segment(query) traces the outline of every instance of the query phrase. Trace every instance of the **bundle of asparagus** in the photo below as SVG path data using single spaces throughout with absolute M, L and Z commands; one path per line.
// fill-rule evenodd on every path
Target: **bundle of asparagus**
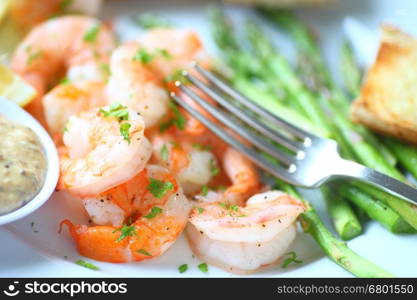
M 384 143 L 364 128 L 350 122 L 348 117 L 349 101 L 343 92 L 334 84 L 317 44 L 307 27 L 290 12 L 274 11 L 260 11 L 275 24 L 290 34 L 298 50 L 301 66 L 298 73 L 273 45 L 259 27 L 251 19 L 246 23 L 244 36 L 245 40 L 242 44 L 221 9 L 213 7 L 210 14 L 214 40 L 221 52 L 225 62 L 230 68 L 228 79 L 233 86 L 271 112 L 295 125 L 300 126 L 316 134 L 337 140 L 345 158 L 357 161 L 405 182 L 405 176 L 395 168 L 397 160 L 411 173 L 415 174 L 415 166 L 409 166 L 401 156 L 407 154 L 409 158 L 417 158 L 415 149 L 391 139 Z M 362 233 L 362 227 L 351 205 L 354 205 L 393 233 L 408 233 L 415 232 L 417 228 L 417 208 L 397 198 L 363 184 L 345 182 L 332 187 L 321 188 L 336 230 L 342 239 L 348 240 Z M 310 209 L 300 217 L 305 232 L 310 233 L 326 254 L 334 261 L 357 276 L 388 276 L 389 274 L 350 250 L 345 243 L 338 240 L 328 231 L 311 205 L 306 200 L 302 199 Z M 344 48 L 343 62 L 350 93 L 355 94 L 359 90 L 360 72 L 355 63 L 350 49 Z M 301 199 L 300 194 L 290 185 L 277 180 L 278 187 Z

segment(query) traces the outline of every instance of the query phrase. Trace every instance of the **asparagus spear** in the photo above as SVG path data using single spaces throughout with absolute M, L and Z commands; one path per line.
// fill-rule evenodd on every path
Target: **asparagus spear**
M 282 106 L 274 95 L 266 97 L 254 89 L 251 81 L 251 77 L 259 77 L 260 72 L 253 72 L 254 68 L 248 67 L 245 71 L 244 66 L 237 57 L 244 57 L 252 64 L 258 66 L 257 70 L 262 70 L 261 80 L 268 78 L 275 79 L 269 83 L 276 85 L 279 82 L 265 70 L 266 64 L 243 51 L 237 42 L 234 34 L 221 11 L 212 11 L 213 24 L 214 28 L 214 38 L 219 47 L 229 64 L 235 72 L 231 83 L 239 90 L 255 101 L 260 105 L 288 121 L 299 126 L 302 124 L 296 119 L 291 119 L 291 115 L 298 112 L 291 109 L 292 114 L 288 114 L 289 108 Z M 299 92 L 296 98 L 294 94 L 290 99 L 295 99 L 297 103 L 298 111 L 303 110 L 307 104 L 308 108 L 304 110 L 304 114 L 308 116 L 314 115 L 318 117 L 312 120 L 315 126 L 305 127 L 303 128 L 314 133 L 321 135 L 319 131 L 327 130 L 327 132 L 334 132 L 329 122 L 324 116 L 321 109 L 311 97 L 308 91 L 301 88 L 302 83 L 293 75 L 292 70 L 284 70 L 292 68 L 285 64 L 284 58 L 281 59 L 283 63 L 275 65 L 279 68 L 282 66 L 282 75 L 286 78 L 282 84 L 283 87 L 291 86 L 290 92 Z M 330 207 L 329 211 L 333 218 L 337 231 L 342 238 L 347 240 L 357 236 L 362 232 L 362 228 L 354 213 L 347 203 L 341 198 L 337 201 L 323 190 L 323 195 Z M 258 43 L 261 52 L 260 56 L 268 56 L 270 51 L 268 47 L 261 48 L 266 43 Z
M 291 186 L 281 181 L 277 180 L 278 187 L 292 196 L 299 199 L 305 203 L 307 210 L 300 217 L 303 231 L 311 235 L 328 257 L 337 264 L 354 275 L 360 277 L 392 277 L 392 274 L 382 269 L 378 266 L 362 257 L 353 251 L 343 242 L 334 237 L 332 233 L 327 229 L 314 209 L 307 200 L 303 199 L 297 191 Z
M 340 195 L 336 195 L 328 186 L 321 187 L 324 197 L 327 201 L 327 207 L 333 223 L 334 227 L 339 235 L 343 240 L 350 240 L 358 236 L 362 233 L 362 227 L 360 222 L 355 213 L 345 199 L 340 197 Z
M 313 67 L 316 71 L 316 75 L 321 77 L 322 81 L 326 82 L 333 96 L 328 106 L 341 118 L 337 118 L 339 126 L 345 137 L 351 136 L 353 132 L 358 134 L 359 137 L 365 137 L 361 134 L 366 129 L 361 129 L 362 131 L 355 130 L 357 127 L 348 121 L 343 111 L 344 107 L 348 107 L 348 101 L 338 89 L 336 88 L 331 79 L 322 57 L 314 39 L 308 30 L 293 14 L 286 12 L 271 11 L 265 12 L 264 10 L 263 14 L 269 17 L 276 24 L 285 27 L 296 41 L 298 47 L 310 58 L 309 62 L 314 65 Z M 398 198 L 362 184 L 358 183 L 357 185 L 363 190 L 386 203 L 400 215 L 412 226 L 417 229 L 417 207 Z M 365 141 L 360 139 L 360 143 L 356 143 L 354 148 L 355 152 L 363 163 L 373 168 L 375 159 L 382 160 L 380 152 L 383 146 L 373 149 L 372 144 L 365 145 Z M 388 163 L 376 166 L 377 169 L 395 178 L 405 180 L 401 173 Z
M 341 69 L 345 86 L 350 96 L 355 97 L 359 94 L 361 84 L 362 76 L 360 69 L 354 57 L 353 51 L 351 46 L 349 42 L 345 41 L 342 46 L 341 55 Z
M 367 213 L 370 218 L 376 220 L 386 228 L 390 231 L 394 233 L 414 233 L 417 231 L 412 227 L 402 218 L 389 207 L 385 204 L 379 200 L 370 198 L 368 194 L 365 193 L 361 190 L 353 186 L 349 185 L 339 185 L 339 191 L 348 198 L 352 202 L 360 208 Z

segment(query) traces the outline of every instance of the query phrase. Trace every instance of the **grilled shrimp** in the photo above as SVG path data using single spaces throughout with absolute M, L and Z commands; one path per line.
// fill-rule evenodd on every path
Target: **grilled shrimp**
M 160 164 L 168 168 L 177 178 L 184 190 L 185 194 L 189 195 L 200 191 L 203 186 L 208 185 L 212 178 L 217 174 L 213 169 L 218 167 L 216 158 L 209 148 L 199 144 L 193 144 L 186 142 L 182 142 L 172 137 L 168 132 L 164 134 L 160 134 L 152 138 L 153 152 L 153 158 Z
M 197 61 L 207 69 L 211 64 L 210 60 L 204 49 L 202 42 L 196 33 L 190 30 L 167 28 L 155 28 L 157 29 L 150 30 L 140 39 L 140 43 L 149 53 L 153 55 L 153 59 L 150 63 L 153 68 L 157 70 L 161 79 L 165 79 L 171 76 L 176 71 L 185 69 L 189 70 L 193 61 Z
M 252 273 L 260 268 L 274 263 L 284 254 L 296 235 L 295 221 L 300 214 L 306 210 L 303 203 L 279 191 L 270 191 L 254 195 L 248 199 L 245 206 L 238 206 L 225 202 L 203 204 L 192 210 L 190 217 L 190 223 L 187 228 L 187 234 L 190 245 L 196 255 L 202 260 L 220 267 L 231 272 L 241 274 Z
M 106 225 L 89 227 L 85 225 L 76 225 L 66 219 L 60 223 L 67 226 L 80 254 L 96 260 L 117 263 L 135 261 L 139 261 L 156 257 L 162 254 L 174 243 L 185 227 L 191 206 L 187 199 L 183 194 L 181 188 L 165 168 L 159 166 L 151 165 L 145 169 L 146 175 L 134 180 L 141 181 L 139 187 L 135 184 L 128 185 L 118 191 L 114 190 L 113 195 L 120 193 L 119 197 L 124 197 L 123 202 L 129 202 L 132 194 L 138 203 L 137 216 L 131 224 L 126 224 L 121 227 L 117 227 Z M 155 185 L 155 180 L 161 183 Z
M 60 151 L 60 157 L 61 173 L 59 187 L 77 196 L 84 197 L 97 195 L 130 179 L 143 170 L 152 152 L 151 145 L 144 135 L 144 121 L 140 114 L 118 104 L 99 109 L 95 108 L 70 117 L 63 137 L 64 149 Z
M 104 83 L 92 81 L 80 81 L 82 82 L 68 83 L 58 85 L 49 92 L 43 97 L 43 102 L 44 112 L 48 130 L 52 137 L 53 136 L 62 135 L 66 124 L 70 116 L 95 107 L 105 106 L 107 101 L 104 95 Z
M 112 33 L 100 21 L 90 17 L 80 16 L 66 16 L 53 19 L 40 24 L 33 29 L 17 48 L 12 57 L 11 66 L 13 70 L 19 74 L 38 91 L 39 96 L 27 106 L 27 110 L 45 125 L 44 113 L 41 99 L 49 85 L 53 84 L 66 70 L 68 79 L 72 82 L 83 80 L 103 81 L 107 75 L 105 66 L 109 58 L 109 53 L 113 50 L 115 43 Z
M 73 0 L 69 1 L 57 0 L 42 0 L 41 6 L 38 1 L 28 0 L 13 0 L 10 10 L 10 14 L 13 20 L 22 27 L 30 27 L 35 25 L 52 17 L 65 13 L 75 12 L 80 13 L 84 13 L 88 15 L 96 15 L 101 7 L 102 0 L 91 0 L 87 1 L 83 0 Z
M 155 73 L 149 66 L 145 59 L 141 58 L 141 48 L 136 42 L 131 42 L 120 46 L 112 53 L 110 66 L 111 74 L 106 90 L 108 97 L 112 102 L 115 99 L 125 105 L 141 113 L 145 120 L 146 128 L 152 127 L 161 120 L 168 110 L 168 102 L 169 98 L 167 92 L 164 88 L 161 80 L 158 79 Z

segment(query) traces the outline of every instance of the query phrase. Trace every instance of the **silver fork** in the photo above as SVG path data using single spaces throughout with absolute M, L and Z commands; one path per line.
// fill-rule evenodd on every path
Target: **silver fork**
M 333 140 L 319 137 L 303 130 L 270 113 L 229 86 L 213 74 L 195 63 L 194 68 L 210 85 L 206 84 L 201 80 L 185 71 L 182 74 L 194 85 L 193 89 L 179 81 L 175 83 L 180 90 L 191 98 L 214 117 L 237 134 L 252 143 L 254 147 L 268 154 L 278 160 L 281 164 L 274 164 L 258 151 L 239 141 L 222 127 L 208 119 L 173 92 L 171 96 L 176 102 L 218 136 L 231 146 L 245 155 L 261 168 L 284 181 L 297 186 L 309 188 L 315 188 L 330 180 L 345 178 L 356 179 L 378 187 L 413 204 L 417 204 L 417 190 L 410 186 L 400 181 L 357 163 L 343 159 L 338 152 L 338 144 Z M 220 109 L 206 101 L 195 92 L 197 87 L 224 108 Z M 242 123 L 250 126 L 258 132 L 256 133 L 245 128 Z M 275 130 L 265 124 L 265 122 L 281 130 Z M 230 101 L 222 95 L 222 93 L 228 97 L 235 101 Z M 225 113 L 225 108 L 230 114 Z M 262 117 L 264 121 L 259 121 Z

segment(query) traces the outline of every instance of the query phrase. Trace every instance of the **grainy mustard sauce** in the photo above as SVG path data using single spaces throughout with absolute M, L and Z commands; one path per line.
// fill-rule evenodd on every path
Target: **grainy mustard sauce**
M 14 123 L 5 118 L 4 116 L 0 115 L 0 214 L 5 214 L 21 206 L 26 202 L 31 200 L 39 191 L 43 184 L 46 170 L 46 159 L 41 145 L 35 133 L 28 127 Z

